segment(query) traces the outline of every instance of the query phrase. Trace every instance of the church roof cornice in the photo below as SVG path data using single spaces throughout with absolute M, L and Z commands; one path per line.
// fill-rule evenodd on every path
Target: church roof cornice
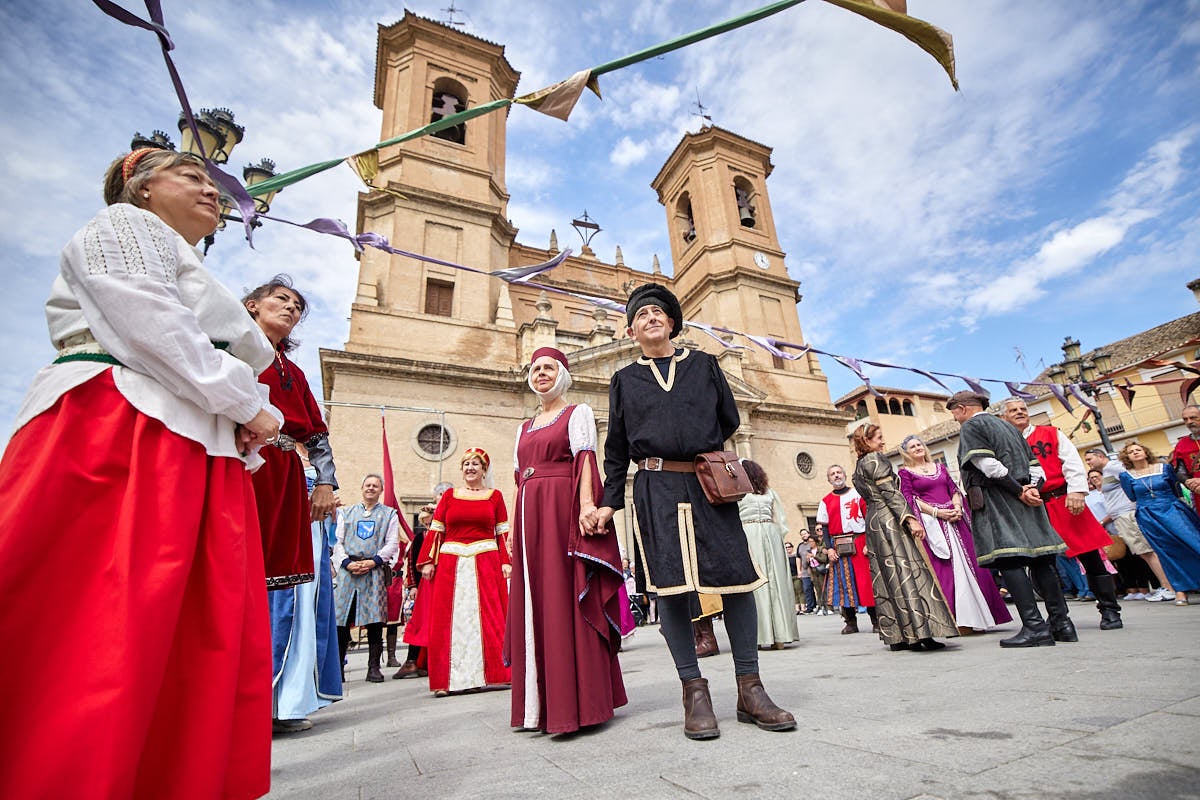
M 677 169 L 687 153 L 720 141 L 737 149 L 747 152 L 763 160 L 765 167 L 764 177 L 768 177 L 773 169 L 770 159 L 772 148 L 723 128 L 716 126 L 708 126 L 695 133 L 686 132 L 649 185 L 659 194 L 666 181 L 666 177 Z

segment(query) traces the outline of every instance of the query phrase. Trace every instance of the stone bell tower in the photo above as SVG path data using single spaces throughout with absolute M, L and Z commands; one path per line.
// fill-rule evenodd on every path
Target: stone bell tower
M 773 168 L 768 147 L 718 127 L 706 127 L 695 133 L 686 133 L 651 184 L 666 210 L 674 269 L 674 287 L 687 318 L 735 330 L 765 335 L 799 345 L 804 341 L 796 306 L 800 299 L 799 283 L 788 276 L 765 183 Z M 776 357 L 756 347 L 746 352 L 742 367 L 750 380 L 776 398 L 828 408 L 831 398 L 817 358 L 809 356 L 793 361 Z
M 373 191 L 359 196 L 357 230 L 381 233 L 394 247 L 452 262 L 485 269 L 506 268 L 516 231 L 507 218 L 508 193 L 504 181 L 507 112 L 501 109 L 472 119 L 458 126 L 382 149 Z M 508 357 L 512 343 L 487 335 L 506 305 L 501 281 L 368 248 L 360 257 L 360 270 L 346 350 L 396 357 L 426 358 L 431 344 L 452 359 L 458 354 L 477 362 L 492 355 Z M 503 47 L 408 12 L 392 26 L 379 26 L 374 101 L 383 112 L 382 141 L 460 111 L 513 96 L 519 75 L 506 60 Z

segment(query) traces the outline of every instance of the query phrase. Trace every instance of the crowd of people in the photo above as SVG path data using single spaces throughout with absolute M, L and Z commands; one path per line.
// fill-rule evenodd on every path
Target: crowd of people
M 341 506 L 329 433 L 304 373 L 288 356 L 308 302 L 287 276 L 277 276 L 238 299 L 205 271 L 197 244 L 219 221 L 218 191 L 197 157 L 145 147 L 116 159 L 105 174 L 104 208 L 68 243 L 45 311 L 58 357 L 35 378 L 0 466 L 8 531 L 32 508 L 66 552 L 52 557 L 42 536 L 0 538 L 0 588 L 11 608 L 36 608 L 57 623 L 5 631 L 46 662 L 66 663 L 79 636 L 101 632 L 105 641 L 64 693 L 50 674 L 5 663 L 0 677 L 23 687 L 5 707 L 13 730 L 0 785 L 5 797 L 69 797 L 83 784 L 96 796 L 259 797 L 269 789 L 271 735 L 311 729 L 310 714 L 342 698 L 352 627 L 366 632 L 368 683 L 382 683 L 384 646 L 394 679 L 425 678 L 434 697 L 509 688 L 511 728 L 562 735 L 605 723 L 628 701 L 618 654 L 634 623 L 626 578 L 654 598 L 653 612 L 679 678 L 686 738 L 717 739 L 721 730 L 699 659 L 719 653 L 711 621 L 722 616 L 732 656 L 737 720 L 771 732 L 793 730 L 797 720 L 766 694 L 758 651 L 785 650 L 800 637 L 797 616 L 842 614 L 842 634 L 858 633 L 861 613 L 889 651 L 939 651 L 950 637 L 987 630 L 1012 620 L 998 586 L 1008 593 L 1022 624 L 1000 647 L 1048 646 L 1079 640 L 1056 564 L 1063 555 L 1097 605 L 1101 631 L 1123 628 L 1119 598 L 1188 603 L 1187 592 L 1200 590 L 1200 516 L 1179 495 L 1200 496 L 1200 407 L 1184 409 L 1189 434 L 1163 464 L 1143 444 L 1128 442 L 1115 463 L 1103 450 L 1086 453 L 1090 475 L 1069 440 L 1053 427 L 1031 425 L 1024 401 L 1011 397 L 994 416 L 986 396 L 960 391 L 946 405 L 960 424 L 960 486 L 916 436 L 899 443 L 904 467 L 893 469 L 881 429 L 869 423 L 853 431 L 854 469 L 831 464 L 814 531 L 791 536 L 784 502 L 759 463 L 734 458 L 720 462 L 742 482 L 730 489 L 697 467 L 698 457 L 725 458 L 724 445 L 742 422 L 732 393 L 715 357 L 674 343 L 684 326 L 679 301 L 665 286 L 643 284 L 628 297 L 625 322 L 641 354 L 611 378 L 602 477 L 594 411 L 565 399 L 572 382 L 568 356 L 553 347 L 533 352 L 527 376 L 538 410 L 516 430 L 513 465 L 518 490 L 510 508 L 492 482 L 492 457 L 476 446 L 461 454 L 459 486 L 441 486 L 414 526 L 384 500 L 384 478 L 370 473 L 360 481 L 361 502 Z M 632 567 L 619 547 L 613 517 L 624 505 L 631 464 L 637 552 Z M 31 570 L 69 556 L 75 582 L 70 592 L 48 591 Z M 1151 578 L 1125 578 L 1111 561 L 1119 542 Z M 402 622 L 408 657 L 396 658 Z

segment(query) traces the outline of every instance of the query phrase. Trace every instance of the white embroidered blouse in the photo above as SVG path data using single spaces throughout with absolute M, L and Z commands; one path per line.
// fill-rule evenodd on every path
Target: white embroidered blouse
M 201 265 L 202 255 L 156 215 L 128 204 L 115 204 L 99 212 L 65 247 L 46 308 L 49 335 L 60 356 L 82 353 L 107 353 L 120 362 L 121 367 L 93 361 L 72 361 L 45 366 L 36 376 L 17 417 L 15 430 L 50 407 L 65 393 L 111 367 L 116 388 L 139 411 L 162 422 L 169 430 L 203 445 L 209 455 L 241 457 L 234 440 L 234 425 L 251 420 L 267 404 L 267 388 L 258 383 L 257 375 L 272 364 L 275 350 L 238 299 Z M 225 350 L 214 347 L 215 342 L 229 343 Z

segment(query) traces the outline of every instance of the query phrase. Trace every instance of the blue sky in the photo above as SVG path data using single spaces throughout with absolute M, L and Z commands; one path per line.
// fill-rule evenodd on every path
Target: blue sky
M 587 93 L 568 124 L 516 107 L 509 117 L 507 181 L 519 241 L 544 246 L 553 227 L 564 245 L 574 240 L 568 222 L 585 208 L 605 228 L 592 245 L 608 261 L 620 244 L 627 264 L 648 270 L 654 253 L 670 269 L 666 217 L 648 184 L 682 134 L 700 125 L 691 111 L 697 92 L 717 124 L 775 148 L 769 190 L 789 270 L 802 284 L 801 322 L 808 342 L 831 352 L 977 376 L 1022 380 L 1061 357 L 1060 344 L 1068 334 L 1092 348 L 1199 309 L 1184 284 L 1200 275 L 1200 3 L 910 0 L 908 11 L 954 34 L 961 92 L 955 94 L 936 62 L 903 38 L 836 7 L 811 0 L 737 32 L 602 78 L 603 102 Z M 63 243 L 100 207 L 100 176 L 136 131 L 174 130 L 178 109 L 154 35 L 110 20 L 88 2 L 0 5 L 0 106 L 3 275 L 0 328 L 7 355 L 0 376 L 0 436 L 5 437 L 32 374 L 53 357 L 41 311 Z M 237 167 L 269 155 L 284 169 L 364 149 L 379 138 L 382 117 L 372 103 L 376 24 L 398 20 L 402 6 L 370 0 L 288 2 L 215 0 L 201 5 L 165 1 L 163 10 L 177 47 L 174 55 L 194 107 L 229 106 L 248 132 L 232 158 Z M 590 6 L 559 0 L 522 2 L 463 1 L 467 32 L 506 45 L 508 60 L 523 75 L 518 92 L 531 91 L 574 72 L 761 5 L 757 2 L 607 0 Z M 289 271 L 313 301 L 313 312 L 299 331 L 301 364 L 318 384 L 317 348 L 342 346 L 358 269 L 351 248 L 342 241 L 267 222 L 251 251 L 233 230 L 221 234 L 207 265 L 236 290 Z M 271 213 L 300 222 L 324 215 L 354 221 L 358 180 L 344 166 L 280 192 Z M 857 385 L 853 374 L 825 360 L 834 398 Z M 879 372 L 880 384 L 929 388 L 915 374 Z M 418 14 L 444 19 L 445 0 L 408 5 Z

